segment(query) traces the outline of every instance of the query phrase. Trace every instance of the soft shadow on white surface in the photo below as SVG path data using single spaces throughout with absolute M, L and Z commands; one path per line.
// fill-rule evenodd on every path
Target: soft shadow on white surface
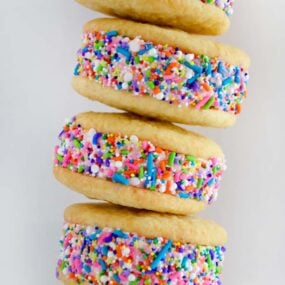
M 68 204 L 85 200 L 80 196 L 67 190 L 53 179 L 51 168 L 52 150 L 64 119 L 81 111 L 92 110 L 108 111 L 112 109 L 97 103 L 88 101 L 76 95 L 69 85 L 75 61 L 75 53 L 80 44 L 81 30 L 83 23 L 96 15 L 71 1 L 39 1 L 29 0 L 27 1 L 7 1 L 2 3 L 0 11 L 0 31 L 1 39 L 0 100 L 1 160 L 0 165 L 1 185 L 1 207 L 2 221 L 0 238 L 2 246 L 0 258 L 1 284 L 48 285 L 56 283 L 54 276 L 63 210 Z M 211 137 L 221 144 L 227 156 L 228 168 L 222 186 L 218 202 L 201 215 L 214 219 L 226 227 L 229 233 L 229 240 L 224 273 L 224 284 L 233 285 L 253 285 L 284 284 L 283 267 L 285 255 L 282 249 L 285 235 L 283 216 L 283 203 L 285 196 L 283 183 L 284 111 L 283 77 L 285 42 L 283 29 L 285 25 L 284 14 L 285 5 L 283 1 L 275 1 L 269 5 L 266 0 L 237 1 L 231 29 L 222 39 L 227 42 L 243 48 L 251 55 L 252 60 L 250 90 L 249 96 L 237 125 L 233 129 L 221 130 L 194 128 Z

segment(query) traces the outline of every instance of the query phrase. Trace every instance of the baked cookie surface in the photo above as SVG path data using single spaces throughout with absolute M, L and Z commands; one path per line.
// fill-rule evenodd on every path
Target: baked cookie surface
M 201 36 L 192 35 L 179 31 L 117 19 L 97 19 L 85 24 L 82 48 L 78 52 L 77 63 L 72 84 L 75 89 L 82 95 L 90 99 L 99 101 L 114 107 L 149 117 L 180 123 L 214 127 L 227 127 L 234 124 L 238 115 L 241 111 L 241 106 L 247 95 L 248 69 L 250 61 L 247 55 L 240 50 L 227 45 L 208 40 Z
M 233 1 L 231 0 L 210 1 L 194 0 L 176 0 L 170 1 L 158 0 L 154 1 L 148 0 L 77 0 L 77 2 L 89 8 L 106 14 L 128 19 L 144 22 L 148 22 L 156 25 L 173 27 L 188 32 L 201 34 L 216 35 L 224 33 L 229 28 L 230 22 L 228 16 L 233 12 Z
M 83 194 L 90 198 L 99 199 L 126 206 L 179 214 L 186 214 L 201 211 L 207 204 L 211 204 L 216 200 L 221 178 L 225 168 L 225 162 L 223 152 L 216 143 L 207 138 L 168 123 L 145 119 L 130 114 L 108 113 L 94 113 L 90 112 L 80 114 L 66 123 L 59 136 L 59 144 L 55 147 L 54 158 L 54 174 L 59 181 L 73 190 Z

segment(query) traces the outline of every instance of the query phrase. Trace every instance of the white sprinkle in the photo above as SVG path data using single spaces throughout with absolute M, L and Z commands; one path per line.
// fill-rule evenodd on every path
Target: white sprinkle
M 95 174 L 99 172 L 99 167 L 95 164 L 94 163 L 91 167 L 91 171 L 94 175 Z
M 96 133 L 95 129 L 92 128 L 88 130 L 87 135 L 87 136 L 90 142 L 91 141 L 92 143 L 93 138 Z
M 134 186 L 135 186 L 139 185 L 140 181 L 138 178 L 135 177 L 130 179 L 130 184 Z
M 121 168 L 123 164 L 122 163 L 121 161 L 116 161 L 115 163 L 115 167 L 120 168 Z
M 157 57 L 158 53 L 157 49 L 153 48 L 148 51 L 148 55 L 155 57 Z
M 194 58 L 195 57 L 194 54 L 188 54 L 185 56 L 185 60 L 190 61 L 192 61 Z
M 88 59 L 90 59 L 92 57 L 92 53 L 88 52 L 86 53 L 85 53 L 84 57 Z
M 114 258 L 115 255 L 114 254 L 112 251 L 109 251 L 107 255 L 109 259 L 110 257 L 111 259 Z
M 186 78 L 189 79 L 193 77 L 194 75 L 194 71 L 190 69 L 187 69 Z
M 138 137 L 134 135 L 131 135 L 130 137 L 130 141 L 133 143 L 137 143 L 138 141 Z
M 138 52 L 140 50 L 140 46 L 139 39 L 135 39 L 129 42 L 129 50 L 132 52 Z
M 122 89 L 124 90 L 128 89 L 128 85 L 125 81 L 122 85 Z
M 155 98 L 159 100 L 162 100 L 164 98 L 164 94 L 163 93 L 159 93 L 155 95 Z
M 90 235 L 94 232 L 93 227 L 88 226 L 86 229 L 86 234 L 89 235 Z
M 109 278 L 106 276 L 101 276 L 100 280 L 105 284 L 109 281 Z
M 132 274 L 130 274 L 128 278 L 129 281 L 135 281 L 136 277 Z
M 164 193 L 166 190 L 166 184 L 160 184 L 159 187 L 159 191 L 160 193 Z
M 130 249 L 126 247 L 122 250 L 122 255 L 125 256 L 129 256 L 130 252 Z
M 64 155 L 64 149 L 60 147 L 59 149 L 58 147 L 57 153 L 60 155 Z
M 175 191 L 177 188 L 177 187 L 176 183 L 173 183 L 170 188 L 171 191 Z
M 124 76 L 124 80 L 125 82 L 129 82 L 132 81 L 133 77 L 133 75 L 129 72 L 127 72 Z

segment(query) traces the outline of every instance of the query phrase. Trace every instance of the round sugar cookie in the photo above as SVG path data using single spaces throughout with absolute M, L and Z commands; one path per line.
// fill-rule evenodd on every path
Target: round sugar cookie
M 241 111 L 242 104 L 247 96 L 248 70 L 250 62 L 248 56 L 239 49 L 223 44 L 208 40 L 203 37 L 165 28 L 118 19 L 97 19 L 85 24 L 82 46 L 77 53 L 77 64 L 75 68 L 72 84 L 76 91 L 82 95 L 92 100 L 96 100 L 111 106 L 141 115 L 172 122 L 213 127 L 228 127 L 234 124 L 238 115 Z
M 130 114 L 110 113 L 96 113 L 91 112 L 80 114 L 66 122 L 59 136 L 59 142 L 54 151 L 54 174 L 59 181 L 73 190 L 83 194 L 90 198 L 108 201 L 120 205 L 157 211 L 180 214 L 188 214 L 203 210 L 206 205 L 214 202 L 217 197 L 221 178 L 225 168 L 225 162 L 223 153 L 219 146 L 210 139 L 168 123 L 145 119 Z
M 227 232 L 215 222 L 194 217 L 178 216 L 128 208 L 103 203 L 101 204 L 76 204 L 69 207 L 65 210 L 63 232 L 60 244 L 60 253 L 57 265 L 57 277 L 65 284 L 131 284 L 165 284 L 171 282 L 170 284 L 212 284 L 220 284 L 220 277 L 223 264 Z
M 75 0 L 79 3 L 91 9 L 110 15 L 142 22 L 146 22 L 162 26 L 167 26 L 183 30 L 187 32 L 210 35 L 218 35 L 224 33 L 229 28 L 230 22 L 229 17 L 233 10 L 233 0 L 206 1 L 204 0 L 174 0 L 170 1 L 158 0 L 155 1 L 147 0 Z

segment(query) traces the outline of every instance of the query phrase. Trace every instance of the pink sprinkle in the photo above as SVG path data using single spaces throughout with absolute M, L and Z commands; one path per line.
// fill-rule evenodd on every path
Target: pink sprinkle
M 211 95 L 208 95 L 204 97 L 203 100 L 200 101 L 195 107 L 195 109 L 199 109 L 205 105 L 211 97 Z
M 111 233 L 109 232 L 105 232 L 101 234 L 98 240 L 98 245 L 100 245 L 104 243 L 105 238 L 109 237 Z

